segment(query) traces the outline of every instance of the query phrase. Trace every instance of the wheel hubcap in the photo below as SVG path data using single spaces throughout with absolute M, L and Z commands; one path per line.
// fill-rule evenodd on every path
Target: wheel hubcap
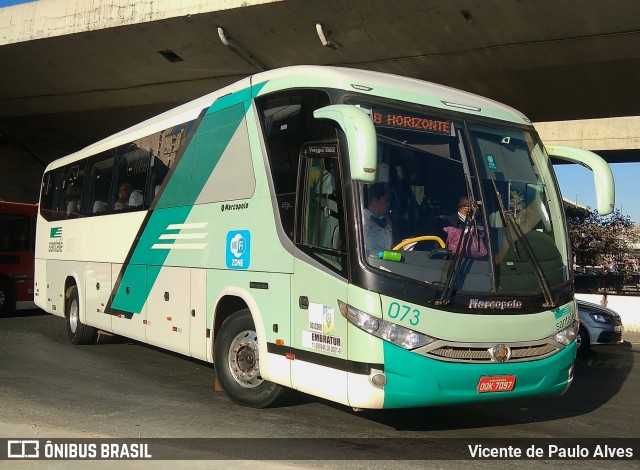
M 69 313 L 69 325 L 72 333 L 75 333 L 77 329 L 78 325 L 78 304 L 75 300 L 71 303 Z
M 246 330 L 236 335 L 230 345 L 229 352 L 229 368 L 234 379 L 242 386 L 246 388 L 254 388 L 260 385 L 263 381 L 259 369 L 259 356 L 257 340 L 257 335 L 254 331 Z

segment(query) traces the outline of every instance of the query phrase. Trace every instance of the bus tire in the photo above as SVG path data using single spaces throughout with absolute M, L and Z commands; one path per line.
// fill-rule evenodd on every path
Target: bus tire
M 0 279 L 0 314 L 8 313 L 15 310 L 15 303 L 13 289 L 11 283 L 5 280 Z
M 227 396 L 235 403 L 256 408 L 263 408 L 275 405 L 283 400 L 287 394 L 287 388 L 263 379 L 260 374 L 259 367 L 259 355 L 257 337 L 252 317 L 248 309 L 243 309 L 230 316 L 222 323 L 219 334 L 216 336 L 214 348 L 215 355 L 214 366 L 220 385 Z
M 85 325 L 80 321 L 80 306 L 77 287 L 75 285 L 71 290 L 66 306 L 66 310 L 65 314 L 67 327 L 67 331 L 70 342 L 75 345 L 90 344 L 95 342 L 97 335 L 97 330 L 91 326 Z

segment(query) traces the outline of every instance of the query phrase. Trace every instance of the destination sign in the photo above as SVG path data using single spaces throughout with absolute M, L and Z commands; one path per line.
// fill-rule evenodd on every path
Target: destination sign
M 373 119 L 374 125 L 380 126 L 415 130 L 432 132 L 451 135 L 451 122 L 432 119 L 421 117 L 388 112 L 373 111 Z

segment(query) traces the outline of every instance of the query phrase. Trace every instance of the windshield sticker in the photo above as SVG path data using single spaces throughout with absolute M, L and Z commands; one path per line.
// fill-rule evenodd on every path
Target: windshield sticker
M 495 170 L 497 169 L 497 165 L 496 165 L 494 156 L 486 153 L 485 158 L 487 162 L 487 167 L 491 170 Z
M 398 128 L 432 132 L 448 135 L 451 134 L 452 122 L 431 119 L 415 116 L 403 115 L 401 114 L 376 111 L 373 114 L 373 122 L 375 126 Z
M 324 334 L 332 332 L 334 328 L 334 307 L 316 303 L 310 303 L 309 308 L 309 314 L 308 329 L 313 332 L 323 333 Z
M 313 145 L 308 145 L 303 149 L 302 154 L 305 156 L 317 156 L 321 157 L 328 156 L 337 156 L 337 144 L 311 144 Z
M 227 233 L 226 248 L 226 266 L 230 269 L 248 269 L 250 262 L 250 232 L 247 230 L 241 230 L 237 231 L 231 231 Z

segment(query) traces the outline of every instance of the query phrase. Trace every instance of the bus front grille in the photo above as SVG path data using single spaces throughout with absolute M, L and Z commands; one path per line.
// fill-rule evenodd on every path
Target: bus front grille
M 496 344 L 456 344 L 439 342 L 440 344 L 433 348 L 422 348 L 416 352 L 435 359 L 456 362 L 480 363 L 489 362 L 495 362 L 490 351 Z M 517 344 L 507 344 L 511 351 L 509 362 L 527 361 L 529 360 L 542 359 L 558 352 L 560 349 L 553 345 L 548 343 L 519 343 Z

